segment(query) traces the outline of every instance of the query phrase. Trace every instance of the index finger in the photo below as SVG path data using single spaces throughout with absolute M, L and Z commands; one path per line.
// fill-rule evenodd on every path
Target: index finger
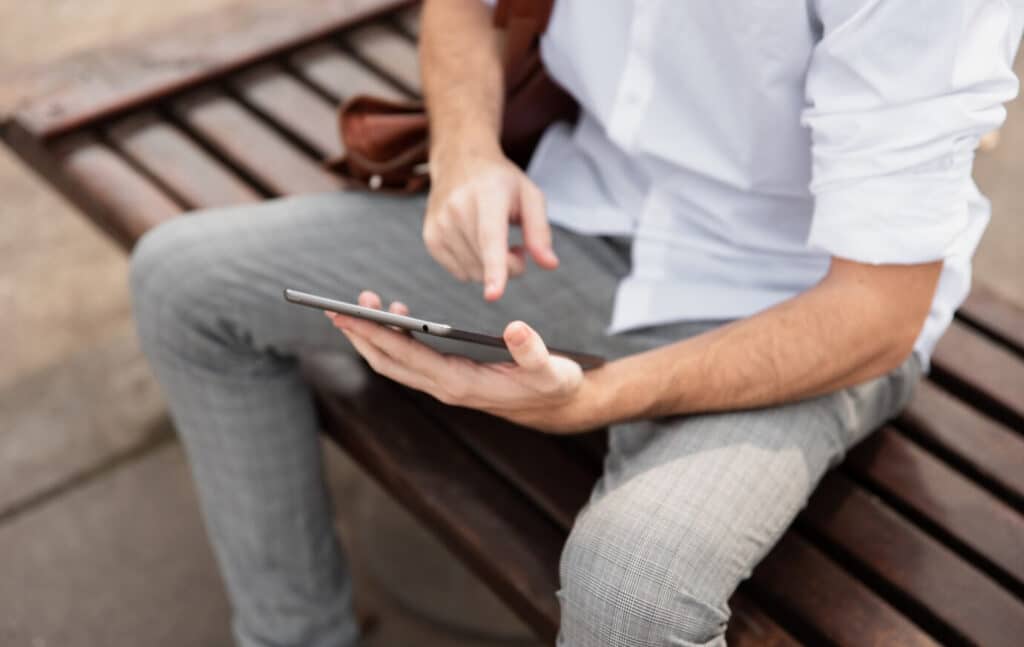
M 488 191 L 477 195 L 477 230 L 479 250 L 484 272 L 484 298 L 489 301 L 495 301 L 502 296 L 507 282 L 508 264 L 508 228 L 510 205 L 509 196 L 503 191 Z

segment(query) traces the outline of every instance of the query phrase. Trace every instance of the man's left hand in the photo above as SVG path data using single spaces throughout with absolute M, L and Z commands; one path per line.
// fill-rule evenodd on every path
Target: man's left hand
M 550 354 L 539 334 L 522 321 L 514 321 L 506 326 L 503 337 L 514 362 L 480 363 L 458 356 L 441 354 L 407 334 L 379 324 L 339 314 L 327 312 L 334 325 L 343 332 L 362 356 L 377 373 L 430 395 L 447 404 L 478 409 L 523 425 L 554 433 L 571 433 L 589 429 L 584 400 L 586 378 L 580 366 L 572 360 Z M 382 307 L 380 298 L 373 292 L 365 291 L 359 295 L 359 305 L 378 309 Z M 395 301 L 389 308 L 391 313 L 408 315 L 408 307 Z

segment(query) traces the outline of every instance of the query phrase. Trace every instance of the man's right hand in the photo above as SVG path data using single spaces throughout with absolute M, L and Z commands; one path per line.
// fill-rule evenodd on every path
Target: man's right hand
M 431 256 L 461 281 L 483 282 L 485 300 L 497 301 L 504 292 L 508 277 L 521 274 L 525 269 L 527 253 L 541 267 L 549 270 L 558 267 L 558 260 L 552 248 L 550 227 L 546 215 L 543 195 L 537 186 L 495 146 L 495 151 L 432 156 L 432 183 L 422 237 Z M 521 225 L 525 245 L 509 248 L 509 223 Z

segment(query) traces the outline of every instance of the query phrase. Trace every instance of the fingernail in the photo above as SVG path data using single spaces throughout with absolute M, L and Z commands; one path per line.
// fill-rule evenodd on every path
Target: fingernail
M 521 324 L 514 327 L 510 335 L 510 342 L 515 346 L 521 345 L 527 341 L 528 337 L 528 332 L 525 326 Z

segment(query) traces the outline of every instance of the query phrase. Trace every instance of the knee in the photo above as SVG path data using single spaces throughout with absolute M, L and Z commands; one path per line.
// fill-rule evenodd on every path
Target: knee
M 728 619 L 727 599 L 733 587 L 722 580 L 729 578 L 716 563 L 721 557 L 712 532 L 684 518 L 669 519 L 665 509 L 658 515 L 654 501 L 643 502 L 614 491 L 590 507 L 578 519 L 563 551 L 560 570 L 561 586 L 559 593 L 561 608 L 560 646 L 585 647 L 595 645 L 626 646 L 679 644 L 694 645 L 724 645 L 724 633 Z
M 208 237 L 204 233 L 198 218 L 182 217 L 163 224 L 146 233 L 133 250 L 130 265 L 130 283 L 134 313 L 139 334 L 144 347 L 151 348 L 159 336 L 161 344 L 173 338 L 174 331 L 190 324 L 195 318 L 194 313 L 202 311 L 197 301 L 215 279 L 214 262 Z

